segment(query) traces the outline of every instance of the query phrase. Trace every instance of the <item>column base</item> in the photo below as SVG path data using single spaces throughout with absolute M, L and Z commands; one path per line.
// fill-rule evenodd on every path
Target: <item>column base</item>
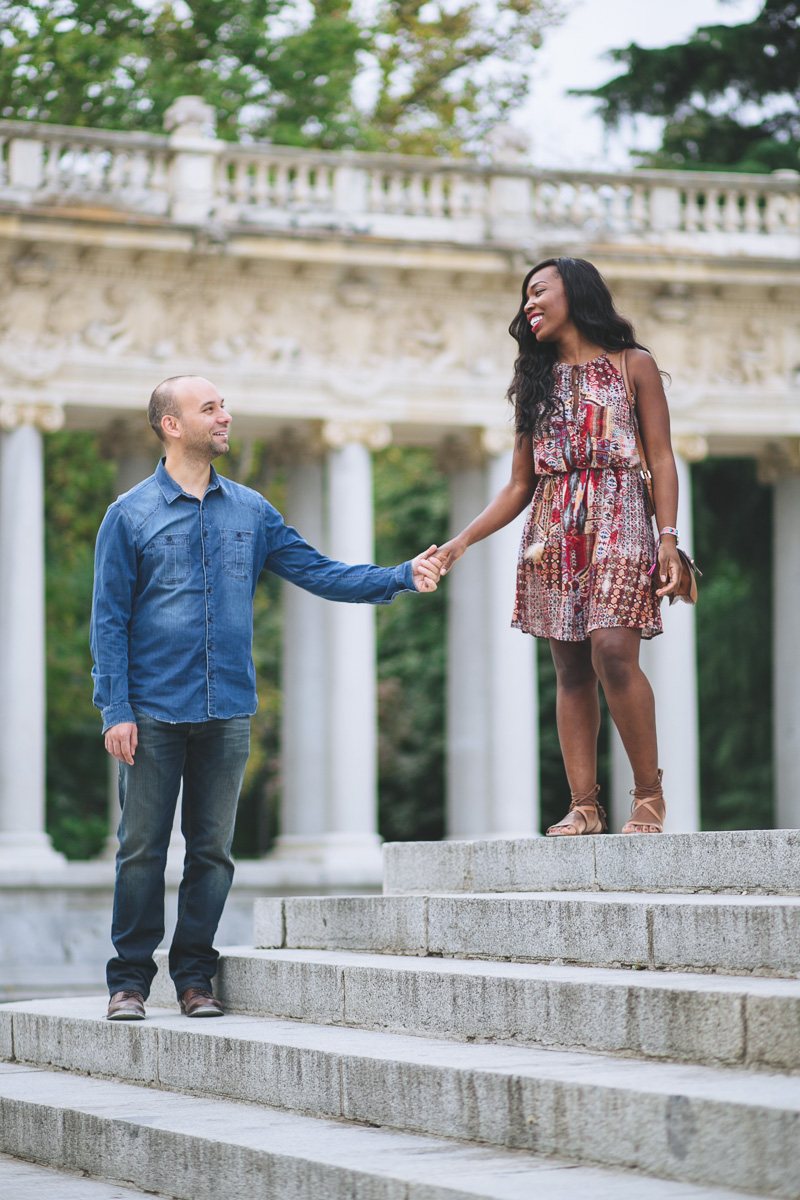
M 66 867 L 67 861 L 65 856 L 53 848 L 49 835 L 43 832 L 20 832 L 6 831 L 0 833 L 0 871 L 19 870 L 59 870 Z
M 373 886 L 382 884 L 382 839 L 376 834 L 343 834 L 329 833 L 316 836 L 286 835 L 279 837 L 267 858 L 278 863 L 292 863 L 315 868 L 329 877 L 334 876 L 351 886 Z
M 119 848 L 119 843 L 116 835 L 108 835 L 102 849 L 97 857 L 100 860 L 107 861 L 111 861 L 115 860 L 117 852 Z

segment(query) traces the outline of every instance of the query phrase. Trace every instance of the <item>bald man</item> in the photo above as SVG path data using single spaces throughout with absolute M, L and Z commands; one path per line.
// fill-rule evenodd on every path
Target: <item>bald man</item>
M 164 871 L 177 798 L 183 782 L 182 825 L 187 850 L 168 965 L 182 1011 L 190 1017 L 221 1016 L 224 1011 L 210 989 L 218 957 L 212 943 L 234 874 L 230 855 L 237 804 L 249 751 L 250 718 L 257 706 L 252 648 L 253 599 L 259 574 L 265 568 L 321 597 L 344 602 L 390 603 L 399 592 L 433 592 L 440 574 L 434 547 L 398 567 L 351 566 L 328 559 L 310 546 L 259 493 L 217 475 L 211 463 L 229 450 L 230 415 L 217 389 L 205 379 L 184 375 L 163 381 L 151 395 L 147 418 L 166 451 L 154 474 L 110 505 L 97 538 L 91 636 L 95 704 L 102 712 L 106 750 L 119 761 L 120 822 L 112 928 L 115 953 L 107 966 L 110 1020 L 142 1020 L 155 969 L 153 953 L 164 935 Z

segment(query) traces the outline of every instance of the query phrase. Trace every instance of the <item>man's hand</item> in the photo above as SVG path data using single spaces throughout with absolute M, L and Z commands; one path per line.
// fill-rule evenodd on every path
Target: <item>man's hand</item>
M 105 747 L 108 753 L 122 762 L 133 765 L 135 752 L 138 744 L 138 731 L 136 723 L 120 723 L 110 728 L 105 735 Z
M 431 592 L 437 590 L 437 586 L 440 575 L 440 566 L 438 560 L 432 556 L 436 555 L 437 545 L 432 545 L 425 551 L 412 560 L 413 581 L 418 592 Z

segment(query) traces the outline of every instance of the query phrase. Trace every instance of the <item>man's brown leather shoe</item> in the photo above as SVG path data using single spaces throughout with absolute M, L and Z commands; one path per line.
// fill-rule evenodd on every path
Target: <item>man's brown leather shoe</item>
M 124 990 L 111 995 L 107 1013 L 107 1020 L 144 1020 L 146 1015 L 143 996 L 140 992 L 132 990 Z
M 210 991 L 202 988 L 188 988 L 180 998 L 180 1006 L 182 1014 L 191 1017 L 215 1017 L 225 1015 L 223 1007 Z

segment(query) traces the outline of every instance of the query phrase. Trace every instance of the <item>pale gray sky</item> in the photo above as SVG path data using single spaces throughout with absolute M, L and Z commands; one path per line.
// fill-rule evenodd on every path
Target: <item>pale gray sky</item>
M 625 46 L 632 42 L 648 47 L 678 43 L 701 24 L 738 24 L 752 20 L 762 8 L 761 0 L 563 0 L 568 13 L 560 26 L 546 33 L 536 68 L 531 98 L 513 120 L 513 124 L 531 136 L 531 159 L 536 166 L 586 168 L 623 167 L 629 164 L 628 148 L 633 145 L 654 147 L 658 144 L 657 123 L 647 120 L 639 121 L 638 129 L 607 137 L 599 120 L 592 115 L 592 101 L 565 95 L 570 87 L 595 87 L 614 77 L 619 68 L 602 57 L 604 50 Z

